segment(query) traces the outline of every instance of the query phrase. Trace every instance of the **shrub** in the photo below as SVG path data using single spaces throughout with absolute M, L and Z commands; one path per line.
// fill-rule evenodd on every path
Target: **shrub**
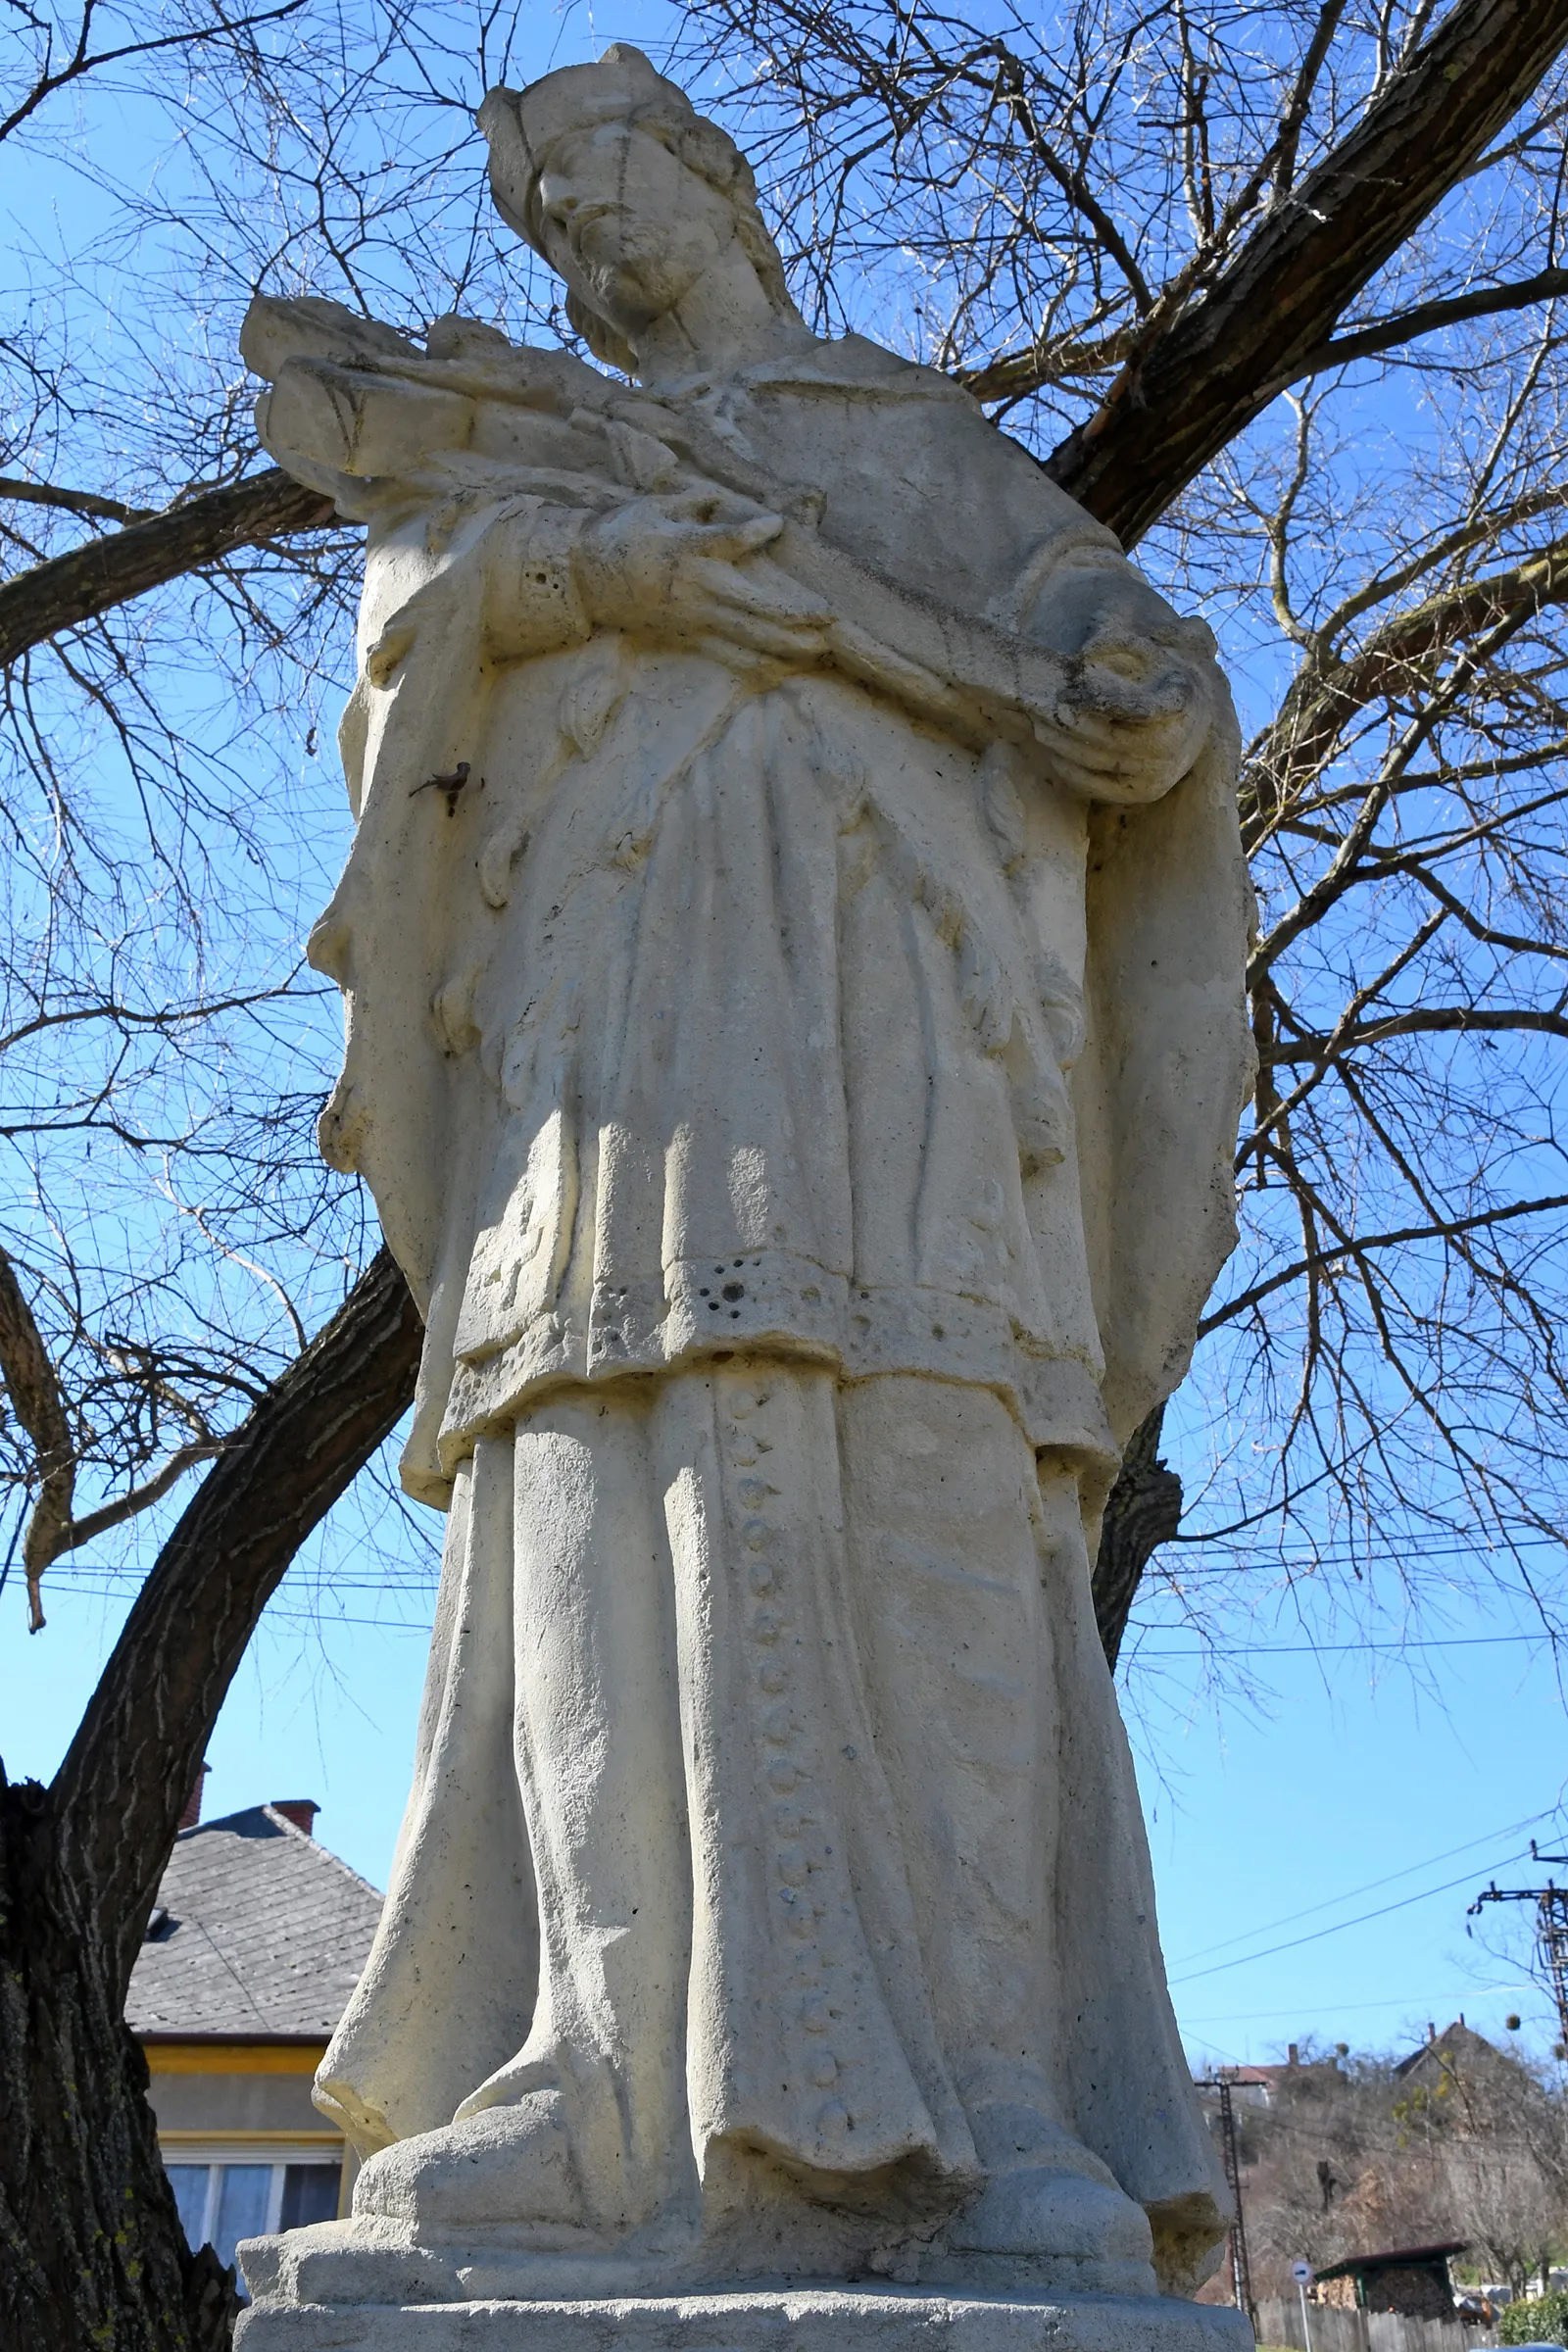
M 1500 2312 L 1497 2323 L 1498 2341 L 1503 2346 L 1544 2341 L 1562 2343 L 1568 2340 L 1568 2290 L 1551 2290 L 1541 2298 L 1511 2303 Z

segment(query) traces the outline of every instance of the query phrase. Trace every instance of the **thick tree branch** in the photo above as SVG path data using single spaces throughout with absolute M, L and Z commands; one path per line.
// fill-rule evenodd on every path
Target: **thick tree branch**
M 1248 764 L 1248 775 L 1270 768 L 1268 798 L 1276 808 L 1287 804 L 1298 778 L 1322 767 L 1350 720 L 1381 696 L 1416 685 L 1416 668 L 1438 655 L 1504 622 L 1568 600 L 1568 540 L 1554 540 L 1533 557 L 1506 569 L 1460 582 L 1399 614 L 1370 636 L 1355 655 L 1325 669 L 1308 666 L 1294 685 L 1278 718 Z
M 65 511 L 89 517 L 123 524 L 151 519 L 159 511 L 129 506 L 121 501 L 46 483 L 41 484 L 15 477 L 0 477 L 0 503 L 10 501 Z
M 1098 1631 L 1108 1665 L 1114 1671 L 1130 1611 L 1152 1551 L 1177 1534 L 1183 1502 L 1182 1480 L 1157 1456 L 1165 1408 L 1162 1403 L 1147 1416 L 1128 1442 L 1121 1467 L 1105 1506 L 1093 1576 L 1093 1594 Z
M 1334 1054 L 1347 1054 L 1406 1035 L 1466 1034 L 1481 1036 L 1494 1032 L 1524 1031 L 1568 1039 L 1568 1015 L 1547 1009 L 1519 1008 L 1491 1010 L 1483 1006 L 1461 1005 L 1413 1008 L 1346 1030 L 1333 1041 Z M 1271 1055 L 1276 1066 L 1328 1057 L 1330 1039 L 1304 1036 L 1286 1047 L 1276 1047 Z
M 1264 390 L 1271 396 L 1291 383 L 1341 365 L 1396 348 L 1444 328 L 1478 318 L 1501 315 L 1568 295 L 1568 269 L 1547 269 L 1525 280 L 1478 288 L 1465 295 L 1437 299 L 1322 343 L 1296 363 L 1288 378 L 1279 378 Z
M 167 1542 L 139 1592 L 51 1790 L 64 1866 L 76 1885 L 95 1888 L 94 1911 L 111 1972 L 122 1995 L 181 1809 L 230 1681 L 263 1610 L 304 1541 L 384 1439 L 413 1397 L 422 1329 L 402 1275 L 384 1247 L 342 1307 L 233 1434 Z
M 1437 1218 L 1425 1223 L 1358 1237 L 1344 1235 L 1330 1248 L 1302 1255 L 1232 1298 L 1199 1323 L 1199 1338 L 1240 1318 L 1264 1299 L 1312 1272 L 1322 1272 L 1348 1260 L 1360 1264 L 1377 1252 L 1440 1239 L 1457 1241 L 1460 1237 L 1535 1215 L 1558 1215 L 1568 1207 L 1568 1194 L 1501 1204 L 1494 1208 L 1449 1219 Z
M 275 467 L 222 489 L 203 493 L 165 513 L 26 570 L 0 586 L 0 667 L 10 665 L 38 644 L 143 593 L 211 564 L 243 546 L 261 544 L 303 529 L 325 527 L 334 517 L 332 504 Z
M 1321 633 L 1326 642 L 1335 643 L 1354 619 L 1403 594 L 1420 580 L 1448 565 L 1452 559 L 1488 546 L 1496 546 L 1527 523 L 1568 506 L 1568 478 L 1548 480 L 1507 500 L 1503 505 L 1469 513 L 1456 526 L 1419 543 L 1415 553 L 1392 569 L 1380 569 L 1360 587 L 1343 598 L 1324 621 Z
M 1464 295 L 1437 299 L 1325 341 L 1303 354 L 1263 387 L 1264 398 L 1272 398 L 1298 382 L 1340 366 L 1394 349 L 1472 318 L 1503 315 L 1568 295 L 1568 270 L 1547 269 L 1527 279 L 1478 288 Z M 982 402 L 1020 398 L 1046 384 L 1113 370 L 1141 346 L 1140 329 L 1128 325 L 1095 342 L 1069 338 L 1003 356 L 973 368 L 956 369 L 956 378 Z
M 43 1571 L 62 1547 L 61 1538 L 70 1527 L 74 1480 L 74 1452 L 59 1381 L 47 1348 L 9 1256 L 0 1249 L 0 1370 L 18 1417 L 32 1444 L 39 1482 L 24 1537 L 23 1557 L 29 1606 L 29 1630 L 36 1632 L 44 1623 L 39 1589 Z
M 1276 202 L 1236 259 L 1203 296 L 1124 366 L 1096 414 L 1053 453 L 1048 468 L 1073 495 L 1132 545 L 1200 469 L 1266 406 L 1278 381 L 1328 340 L 1344 312 L 1516 113 L 1568 42 L 1568 16 L 1559 0 L 1458 0 L 1437 30 L 1385 86 L 1354 130 L 1291 193 Z
M 177 1448 L 150 1477 L 114 1499 L 78 1519 L 73 1517 L 52 1556 L 61 1556 L 134 1517 L 163 1498 L 186 1472 L 200 1462 L 214 1458 L 224 1450 L 224 1441 L 196 1441 Z
M 954 368 L 955 377 L 982 403 L 1023 397 L 1048 383 L 1061 383 L 1077 377 L 1110 373 L 1123 363 L 1139 341 L 1139 328 L 1127 324 L 1095 341 L 1069 332 L 1062 337 L 1039 341 L 1028 350 L 1004 355 L 972 368 Z

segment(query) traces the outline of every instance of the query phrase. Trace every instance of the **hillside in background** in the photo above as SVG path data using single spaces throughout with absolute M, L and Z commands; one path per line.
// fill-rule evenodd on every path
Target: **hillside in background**
M 1462 2018 L 1403 2058 L 1293 2048 L 1284 2066 L 1226 2068 L 1237 2127 L 1242 2196 L 1253 2294 L 1258 2299 L 1292 2296 L 1291 2263 L 1303 2258 L 1319 2271 L 1359 2252 L 1462 2239 L 1470 2266 L 1519 2291 L 1568 2246 L 1568 2106 L 1558 2066 L 1540 2067 L 1513 2049 L 1500 2049 L 1466 2026 Z M 1204 2301 L 1230 2300 L 1228 2266 L 1201 2292 Z M 1220 2132 L 1218 2090 L 1203 2092 L 1212 2130 Z

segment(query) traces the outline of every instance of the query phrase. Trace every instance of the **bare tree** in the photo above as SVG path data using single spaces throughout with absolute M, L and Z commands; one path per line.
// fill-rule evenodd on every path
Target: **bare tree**
M 1429 1525 L 1555 1526 L 1555 1488 L 1531 1488 L 1527 1451 L 1555 1466 L 1554 1270 L 1537 1222 L 1568 1183 L 1547 1183 L 1555 974 L 1555 566 L 1560 4 L 1528 0 L 1399 8 L 1078 7 L 1052 19 L 715 0 L 691 18 L 744 137 L 771 161 L 800 288 L 827 319 L 861 318 L 960 374 L 1175 590 L 1218 614 L 1260 707 L 1245 800 L 1264 910 L 1253 998 L 1265 1078 L 1238 1161 L 1250 1239 L 1198 1368 L 1216 1433 L 1213 1500 L 1250 1525 L 1332 1494 L 1360 1530 L 1416 1461 Z M 344 667 L 355 548 L 315 500 L 257 464 L 233 330 L 250 284 L 331 293 L 415 330 L 459 305 L 519 332 L 565 331 L 491 230 L 470 106 L 508 68 L 506 17 L 398 0 L 219 17 L 177 2 L 117 51 L 97 19 L 20 14 L 26 91 L 10 139 L 77 177 L 88 223 L 77 251 L 24 250 L 15 266 L 0 472 L 0 756 L 11 948 L 3 1036 L 17 1211 L 0 1273 L 0 1360 L 12 1407 L 0 1439 L 17 1546 L 40 1595 L 80 1544 L 165 1540 L 91 1708 L 52 1788 L 4 1791 L 2 2064 L 26 2088 L 25 2131 L 0 2154 L 0 2341 L 171 2347 L 224 2339 L 220 2285 L 180 2244 L 122 2017 L 124 1982 L 193 1768 L 254 1621 L 298 1543 L 375 1448 L 409 1397 L 417 1332 L 355 1194 L 318 1167 L 309 1131 L 333 1047 L 296 943 L 328 853 L 346 837 L 318 745 Z M 1101 1621 L 1113 1655 L 1148 1556 L 1174 1519 L 1158 1427 L 1145 1427 L 1106 1521 Z M 1428 415 L 1467 402 L 1461 445 L 1354 480 L 1396 380 Z M 99 87 L 164 157 L 122 184 L 90 131 Z M 115 271 L 117 343 L 105 357 L 77 329 L 106 270 Z M 1225 1416 L 1265 1433 L 1264 1472 L 1230 1474 Z M 211 1459 L 172 1531 L 178 1483 Z
M 1568 99 L 1549 12 L 1475 7 L 1120 5 L 1091 0 L 1056 14 L 808 0 L 691 0 L 687 46 L 735 95 L 822 321 L 897 320 L 911 351 L 956 372 L 1078 497 L 1131 540 L 1171 592 L 1214 618 L 1253 720 L 1242 799 L 1261 923 L 1250 978 L 1260 1080 L 1236 1163 L 1245 1243 L 1210 1307 L 1190 1389 L 1137 1435 L 1106 1516 L 1096 1583 L 1102 1631 L 1113 1660 L 1148 1564 L 1198 1626 L 1218 1631 L 1242 1561 L 1343 1570 L 1338 1590 L 1401 1615 L 1423 1566 L 1490 1550 L 1524 1578 L 1548 1615 L 1564 1507 L 1563 1272 L 1555 1239 L 1568 1189 L 1556 1134 L 1562 994 L 1563 591 L 1562 114 Z M 1189 1463 L 1187 1518 L 1162 1444 Z
M 1533 2285 L 1548 2282 L 1553 2247 L 1560 2239 L 1566 2211 L 1560 2185 L 1543 2169 L 1534 2146 L 1519 2138 L 1498 2136 L 1468 2139 L 1446 2151 L 1455 2231 L 1488 2278 L 1504 2279 L 1517 2300 Z
M 1448 2184 L 1443 2166 L 1396 2115 L 1401 2090 L 1391 2061 L 1375 2054 L 1333 2056 L 1302 2043 L 1299 2064 L 1275 2071 L 1267 2107 L 1247 2110 L 1241 2140 L 1242 2187 L 1254 2292 L 1265 2299 L 1294 2297 L 1291 2264 L 1303 2258 L 1319 2271 L 1351 2254 L 1385 2247 L 1438 2242 L 1453 2232 Z
M 1199 1377 L 1247 1400 L 1253 1431 L 1273 1425 L 1269 1489 L 1254 1473 L 1251 1501 L 1371 1576 L 1396 1541 L 1413 1565 L 1434 1545 L 1446 1574 L 1462 1544 L 1498 1546 L 1552 1606 L 1551 1579 L 1535 1580 L 1530 1540 L 1561 1541 L 1566 1392 L 1557 1339 L 1565 1303 L 1556 1242 L 1568 1182 L 1554 1131 L 1568 946 L 1561 923 L 1568 733 L 1560 518 L 1568 485 L 1555 397 L 1530 381 L 1539 354 L 1528 349 L 1477 361 L 1464 440 L 1422 452 L 1407 508 L 1380 515 L 1374 548 L 1342 563 L 1344 473 L 1320 443 L 1333 430 L 1328 394 L 1293 397 L 1294 440 L 1272 475 L 1211 485 L 1254 509 L 1268 551 L 1271 603 L 1298 659 L 1283 701 L 1250 745 L 1243 785 L 1244 822 L 1263 915 L 1250 975 L 1260 1078 L 1238 1152 L 1247 1243 L 1203 1327 L 1214 1356 Z M 1528 340 L 1550 346 L 1548 319 Z
M 1242 2184 L 1255 2291 L 1268 2298 L 1292 2296 L 1292 2262 L 1303 2257 L 1320 2271 L 1354 2254 L 1459 2238 L 1488 2273 L 1522 2292 L 1568 2222 L 1568 2116 L 1558 2070 L 1536 2068 L 1511 2051 L 1496 2049 L 1462 2027 L 1396 2063 L 1378 2054 L 1329 2054 L 1303 2043 L 1299 2063 L 1274 2069 L 1268 2105 L 1245 2110 L 1241 2135 Z
M 68 2352 L 92 2339 L 127 2347 L 226 2345 L 234 2311 L 232 2281 L 209 2247 L 193 2255 L 185 2245 L 146 2098 L 147 2067 L 122 2019 L 131 1969 L 180 1814 L 179 1790 L 192 1787 L 209 1733 L 261 1612 L 304 1540 L 384 1439 L 412 1391 L 420 1333 L 405 1284 L 383 1250 L 338 1316 L 279 1378 L 238 1429 L 160 1552 L 51 1788 L 0 1785 L 0 2074 L 7 2089 L 7 2130 L 0 2141 L 0 2342 Z

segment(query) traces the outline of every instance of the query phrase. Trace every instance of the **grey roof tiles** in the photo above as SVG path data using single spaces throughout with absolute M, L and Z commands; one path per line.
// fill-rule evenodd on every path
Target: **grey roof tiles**
M 133 2030 L 140 2034 L 326 2037 L 335 2027 L 367 1959 L 383 1901 L 374 1888 L 270 1804 L 201 1824 L 178 1835 L 158 1893 L 154 1936 L 142 1945 L 132 1978 L 126 2015 Z

